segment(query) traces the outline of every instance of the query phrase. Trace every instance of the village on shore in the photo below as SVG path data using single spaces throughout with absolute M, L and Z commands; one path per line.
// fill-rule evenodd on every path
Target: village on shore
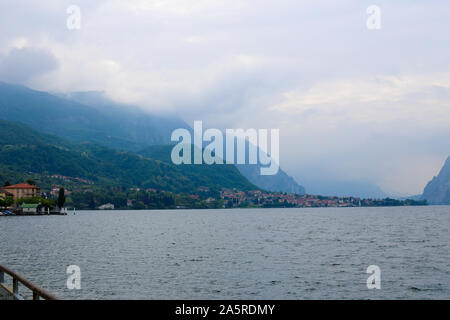
M 383 199 L 363 199 L 356 197 L 348 197 L 326 196 L 251 190 L 245 191 L 234 189 L 211 190 L 206 187 L 201 187 L 191 194 L 176 194 L 162 190 L 134 188 L 96 191 L 89 189 L 75 192 L 67 190 L 60 186 L 54 186 L 47 192 L 41 192 L 41 188 L 35 185 L 34 181 L 11 185 L 7 182 L 0 190 L 0 215 L 61 214 L 67 214 L 66 205 L 72 208 L 83 209 L 113 210 L 118 209 L 211 209 L 230 208 L 295 208 L 334 207 L 364 207 L 387 206 L 426 205 L 426 201 L 406 200 L 399 200 L 387 198 Z M 86 181 L 90 186 L 92 181 Z
M 4 216 L 11 215 L 37 215 L 41 214 L 54 215 L 67 215 L 67 210 L 64 206 L 65 200 L 64 189 L 60 188 L 57 194 L 52 194 L 49 198 L 46 193 L 41 193 L 41 189 L 35 185 L 33 181 L 29 181 L 26 183 L 22 183 L 11 185 L 7 183 L 2 187 L 0 187 L 0 210 L 0 215 Z

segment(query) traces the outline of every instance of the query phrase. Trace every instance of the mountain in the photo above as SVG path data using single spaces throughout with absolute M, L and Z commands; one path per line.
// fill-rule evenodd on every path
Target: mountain
M 149 114 L 134 106 L 117 103 L 107 98 L 102 92 L 94 91 L 53 95 L 45 92 L 37 91 L 25 87 L 0 82 L 0 118 L 28 125 L 35 129 L 56 135 L 73 142 L 88 142 L 116 149 L 136 152 L 150 146 L 157 145 L 171 144 L 170 138 L 173 130 L 179 128 L 184 128 L 193 131 L 185 122 L 180 119 Z M 237 165 L 238 169 L 243 176 L 253 184 L 264 190 L 304 194 L 305 190 L 291 177 L 286 174 L 281 168 L 277 174 L 272 176 L 260 176 L 259 165 Z M 212 174 L 207 168 L 205 173 Z
M 0 118 L 10 121 L 19 122 L 48 133 L 52 133 L 69 140 L 76 142 L 92 142 L 113 148 L 134 151 L 141 149 L 149 145 L 170 143 L 171 132 L 177 128 L 190 128 L 185 122 L 179 119 L 154 115 L 145 112 L 136 107 L 124 106 L 113 102 L 104 97 L 102 93 L 94 92 L 69 94 L 64 97 L 30 89 L 23 86 L 9 84 L 0 82 Z
M 27 173 L 46 182 L 51 175 L 55 174 L 86 179 L 93 181 L 95 186 L 109 186 L 151 188 L 179 193 L 183 192 L 192 193 L 201 187 L 206 187 L 211 189 L 236 188 L 243 190 L 253 190 L 258 189 L 239 173 L 236 167 L 229 165 L 196 166 L 190 169 L 190 165 L 177 166 L 169 162 L 152 159 L 126 151 L 120 151 L 90 143 L 84 143 L 76 144 L 55 136 L 39 132 L 24 125 L 0 120 L 0 181 L 7 181 L 15 183 L 27 178 Z
M 422 195 L 422 198 L 426 200 L 430 204 L 450 204 L 450 155 L 446 160 L 443 166 L 438 175 L 433 178 L 426 186 Z

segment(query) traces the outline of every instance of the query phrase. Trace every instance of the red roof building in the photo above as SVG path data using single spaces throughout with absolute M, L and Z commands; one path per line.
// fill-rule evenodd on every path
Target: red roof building
M 15 200 L 22 198 L 39 197 L 40 195 L 40 188 L 34 185 L 31 185 L 23 183 L 22 183 L 17 184 L 3 187 L 2 188 L 12 194 Z

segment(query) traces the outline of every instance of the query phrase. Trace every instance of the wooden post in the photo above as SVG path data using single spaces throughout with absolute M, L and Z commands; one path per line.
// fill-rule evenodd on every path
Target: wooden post
M 14 294 L 18 294 L 18 281 L 14 276 L 13 278 L 13 292 Z

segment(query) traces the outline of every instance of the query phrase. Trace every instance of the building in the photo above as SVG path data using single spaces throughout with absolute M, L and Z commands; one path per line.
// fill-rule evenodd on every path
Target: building
M 114 204 L 108 203 L 106 204 L 104 204 L 98 207 L 98 209 L 103 210 L 114 210 Z
M 209 204 L 214 202 L 217 200 L 214 198 L 210 197 L 206 199 L 205 202 Z
M 26 214 L 39 214 L 41 213 L 42 205 L 40 204 L 23 204 L 19 207 L 21 207 L 23 213 Z
M 3 199 L 7 197 L 13 197 L 13 194 L 1 188 L 0 189 L 0 199 Z
M 50 194 L 54 197 L 57 197 L 59 194 L 60 187 L 55 187 L 57 186 L 53 187 L 51 191 L 50 190 Z
M 51 192 L 50 190 L 50 195 L 54 197 L 58 197 L 59 196 L 59 192 L 61 188 L 62 187 L 54 186 L 53 185 Z M 64 193 L 67 196 L 71 194 L 72 192 L 66 189 L 65 188 Z
M 17 184 L 3 187 L 4 190 L 12 194 L 15 200 L 22 198 L 40 197 L 40 188 L 34 185 L 24 184 L 26 183 L 19 183 L 21 184 Z

